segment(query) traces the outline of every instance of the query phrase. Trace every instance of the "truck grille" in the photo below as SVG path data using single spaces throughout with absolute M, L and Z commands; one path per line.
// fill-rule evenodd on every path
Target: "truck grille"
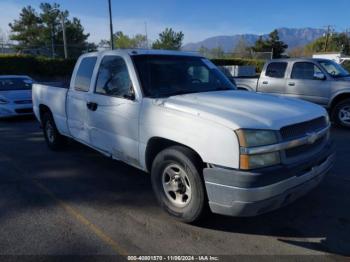
M 313 120 L 308 121 L 288 126 L 281 128 L 280 133 L 282 137 L 283 141 L 290 140 L 304 136 L 308 133 L 310 132 L 314 132 L 318 131 L 327 127 L 327 122 L 325 117 L 321 117 Z
M 289 149 L 288 148 L 285 152 L 286 157 L 288 158 L 292 158 L 307 154 L 319 151 L 324 143 L 326 139 L 326 137 L 324 136 L 316 141 L 315 143 L 311 144 L 307 144 Z
M 283 141 L 287 141 L 303 137 L 310 133 L 316 132 L 322 130 L 328 126 L 327 121 L 325 117 L 321 117 L 308 121 L 284 127 L 280 129 L 280 133 Z M 316 154 L 320 151 L 327 141 L 327 134 L 326 134 L 311 144 L 306 144 L 285 150 L 285 160 L 288 162 L 293 162 L 301 158 L 306 157 L 312 154 Z

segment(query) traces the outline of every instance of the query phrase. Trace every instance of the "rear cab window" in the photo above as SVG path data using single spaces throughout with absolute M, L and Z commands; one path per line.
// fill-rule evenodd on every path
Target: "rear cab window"
M 75 77 L 74 88 L 76 91 L 87 92 L 88 92 L 90 87 L 93 72 L 96 64 L 97 58 L 96 56 L 92 56 L 90 57 L 86 57 L 82 59 L 79 65 L 79 67 Z
M 288 63 L 286 62 L 273 62 L 269 64 L 268 65 L 266 69 L 265 76 L 275 78 L 284 78 Z

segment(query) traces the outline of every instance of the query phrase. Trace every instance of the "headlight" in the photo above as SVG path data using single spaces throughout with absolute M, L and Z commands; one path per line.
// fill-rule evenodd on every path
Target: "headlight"
M 7 104 L 10 102 L 8 100 L 4 98 L 0 98 L 0 104 Z
M 281 160 L 280 159 L 280 153 L 278 152 L 271 152 L 273 153 L 269 153 L 254 155 L 241 155 L 240 160 L 240 169 L 245 170 L 253 169 L 271 166 L 275 165 L 280 164 Z
M 251 147 L 267 145 L 274 144 L 278 142 L 277 132 L 276 131 L 268 130 L 261 130 L 245 129 L 241 129 L 237 131 L 236 131 L 239 141 L 241 147 Z
M 267 130 L 239 129 L 241 130 L 236 131 L 239 141 L 241 147 L 247 148 L 252 147 L 265 146 L 278 143 L 278 135 L 277 131 Z M 280 157 L 280 152 L 272 152 L 268 153 L 252 155 L 240 154 L 240 169 L 245 170 L 260 168 L 279 164 L 281 162 Z

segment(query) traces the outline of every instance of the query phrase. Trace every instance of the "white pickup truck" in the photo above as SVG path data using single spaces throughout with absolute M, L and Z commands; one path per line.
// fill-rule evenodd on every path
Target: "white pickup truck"
M 182 221 L 192 222 L 200 218 L 207 206 L 215 213 L 236 216 L 253 216 L 273 210 L 291 202 L 316 186 L 330 169 L 335 158 L 329 136 L 329 120 L 326 110 L 317 105 L 298 100 L 240 91 L 207 59 L 190 53 L 170 51 L 138 50 L 115 50 L 88 54 L 80 56 L 73 73 L 69 89 L 35 84 L 33 88 L 33 102 L 35 115 L 41 123 L 48 146 L 54 150 L 63 146 L 65 137 L 72 138 L 114 159 L 122 161 L 150 173 L 154 191 L 159 202 L 166 211 Z

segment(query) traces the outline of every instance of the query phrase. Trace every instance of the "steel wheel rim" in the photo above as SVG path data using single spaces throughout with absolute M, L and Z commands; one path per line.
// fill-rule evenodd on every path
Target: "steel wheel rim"
M 338 116 L 341 122 L 348 125 L 350 124 L 350 105 L 345 105 L 347 106 L 343 106 L 339 111 Z
M 55 139 L 55 136 L 53 127 L 51 123 L 49 122 L 47 122 L 46 127 L 46 131 L 47 137 L 50 143 L 53 143 Z
M 165 194 L 167 198 L 173 205 L 177 207 L 182 208 L 188 205 L 191 200 L 192 194 L 192 188 L 187 174 L 184 169 L 177 164 L 171 164 L 166 167 L 163 172 L 162 177 L 162 183 Z

